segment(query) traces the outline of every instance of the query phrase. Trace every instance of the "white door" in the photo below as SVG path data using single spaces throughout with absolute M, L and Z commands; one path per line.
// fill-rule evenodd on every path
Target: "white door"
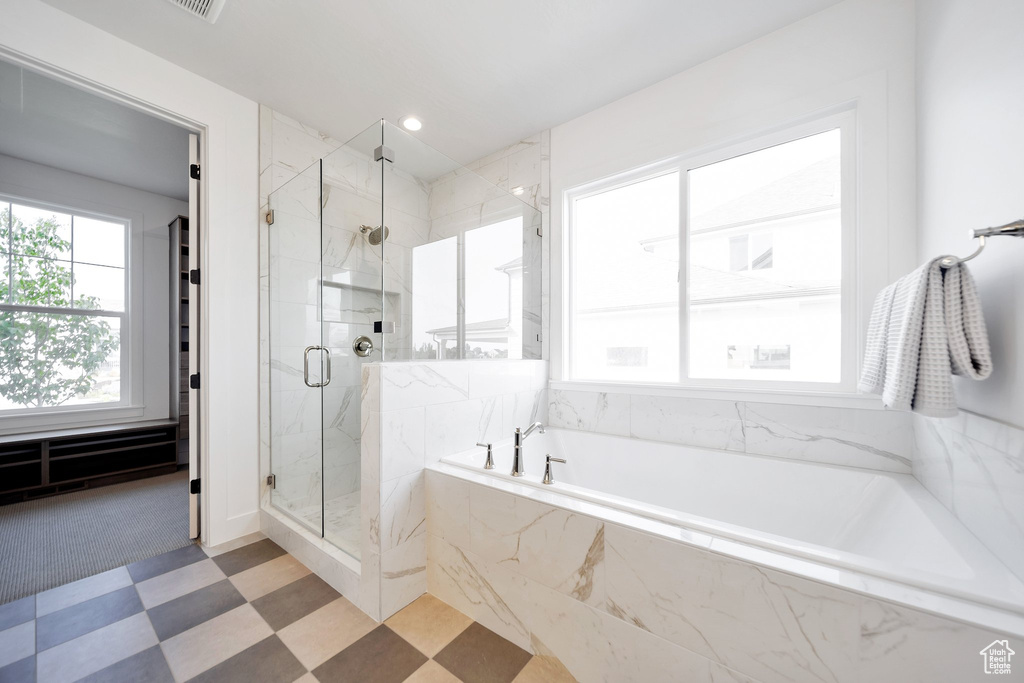
M 189 415 L 189 537 L 195 539 L 200 537 L 200 438 L 199 343 L 200 273 L 199 269 L 200 223 L 200 179 L 199 140 L 197 135 L 189 134 L 189 237 L 188 266 L 189 272 L 188 319 Z

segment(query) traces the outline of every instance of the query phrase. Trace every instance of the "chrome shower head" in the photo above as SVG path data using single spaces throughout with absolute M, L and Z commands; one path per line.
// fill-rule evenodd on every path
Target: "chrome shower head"
M 385 225 L 383 228 L 380 226 L 374 227 L 366 225 L 360 225 L 360 232 L 367 236 L 367 239 L 370 245 L 374 246 L 378 246 L 389 236 L 390 230 Z

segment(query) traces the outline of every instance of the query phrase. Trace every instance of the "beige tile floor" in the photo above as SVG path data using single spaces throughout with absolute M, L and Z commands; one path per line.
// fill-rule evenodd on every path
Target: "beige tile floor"
M 574 681 L 556 659 L 533 656 L 432 596 L 426 594 L 382 624 L 376 623 L 272 542 L 257 535 L 214 550 L 191 546 L 0 606 L 0 681 L 68 682 L 77 681 L 180 683 L 184 681 L 311 682 L 339 681 L 509 683 Z

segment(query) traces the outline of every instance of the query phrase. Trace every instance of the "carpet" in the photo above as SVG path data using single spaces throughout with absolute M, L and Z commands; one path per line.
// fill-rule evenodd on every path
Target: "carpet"
M 183 470 L 175 473 L 30 501 L 0 506 L 0 604 L 8 602 L 105 571 L 189 545 L 187 471 Z

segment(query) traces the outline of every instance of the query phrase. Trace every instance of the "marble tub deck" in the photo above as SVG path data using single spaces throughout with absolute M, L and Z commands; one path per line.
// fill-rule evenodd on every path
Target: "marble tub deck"
M 421 597 L 382 624 L 376 623 L 269 539 L 256 535 L 217 550 L 193 545 L 103 573 L 0 606 L 0 682 L 123 682 L 242 681 L 314 683 L 318 681 L 515 683 L 574 681 L 556 659 L 532 655 L 429 594 Z

